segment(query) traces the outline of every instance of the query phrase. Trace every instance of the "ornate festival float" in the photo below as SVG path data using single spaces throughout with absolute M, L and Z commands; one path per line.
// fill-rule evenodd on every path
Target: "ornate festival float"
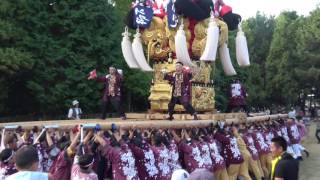
M 139 69 L 143 71 L 153 73 L 152 87 L 151 85 L 149 99 L 151 107 L 151 112 L 164 112 L 168 110 L 168 106 L 171 96 L 172 86 L 165 80 L 163 80 L 163 72 L 170 73 L 174 73 L 175 69 L 175 63 L 179 61 L 184 64 L 184 71 L 189 71 L 193 74 L 191 93 L 191 101 L 194 108 L 199 112 L 209 113 L 214 112 L 215 106 L 215 95 L 213 79 L 213 72 L 215 68 L 215 61 L 220 60 L 226 76 L 234 76 L 236 73 L 231 60 L 228 47 L 228 31 L 238 30 L 236 40 L 236 49 L 231 49 L 236 51 L 237 61 L 240 67 L 249 66 L 250 64 L 246 39 L 240 25 L 241 20 L 241 16 L 232 12 L 232 8 L 220 0 L 135 0 L 132 4 L 127 16 L 125 30 L 123 34 L 122 47 L 123 56 L 129 67 Z M 181 105 L 175 107 L 175 111 L 185 111 Z M 131 41 L 130 30 L 135 33 Z
M 230 56 L 228 46 L 228 31 L 237 30 L 236 44 L 236 48 L 230 51 L 236 51 L 237 62 L 240 67 L 249 66 L 250 64 L 246 39 L 240 25 L 241 19 L 240 15 L 233 13 L 231 7 L 227 5 L 221 0 L 134 0 L 126 18 L 126 24 L 121 45 L 124 58 L 127 64 L 130 68 L 139 69 L 147 73 L 153 73 L 153 78 L 149 98 L 151 106 L 149 113 L 145 114 L 129 113 L 127 121 L 122 121 L 116 118 L 112 118 L 108 121 L 95 119 L 90 119 L 66 121 L 57 120 L 51 121 L 47 121 L 0 123 L 0 126 L 6 129 L 15 128 L 22 125 L 25 129 L 30 129 L 40 124 L 46 126 L 55 126 L 59 128 L 72 128 L 76 124 L 82 124 L 91 127 L 95 127 L 99 123 L 103 129 L 111 129 L 113 122 L 125 129 L 134 128 L 170 128 L 205 127 L 213 123 L 220 121 L 224 121 L 228 124 L 235 123 L 252 122 L 256 122 L 286 118 L 287 114 L 269 115 L 253 115 L 256 117 L 248 117 L 243 113 L 220 113 L 214 114 L 215 106 L 215 93 L 213 79 L 213 72 L 215 68 L 215 61 L 220 60 L 226 76 L 232 76 L 236 75 Z M 151 112 L 166 112 L 168 109 L 168 104 L 171 99 L 172 89 L 171 85 L 163 77 L 164 73 L 175 73 L 175 62 L 180 62 L 184 64 L 184 70 L 192 73 L 193 77 L 191 81 L 191 98 L 192 106 L 199 112 L 203 112 L 200 116 L 201 120 L 193 121 L 189 121 L 187 116 L 180 114 L 179 121 L 163 121 L 162 114 Z M 175 111 L 184 111 L 183 106 L 176 106 Z
M 175 69 L 175 63 L 179 61 L 184 64 L 184 71 L 192 72 L 193 75 L 191 93 L 192 93 L 191 100 L 192 104 L 198 112 L 205 112 L 200 115 L 200 120 L 193 121 L 184 114 L 178 114 L 178 121 L 164 121 L 161 113 L 131 113 L 127 114 L 129 120 L 124 121 L 118 118 L 111 118 L 107 120 L 95 119 L 72 120 L 68 121 L 62 120 L 17 122 L 11 122 L 10 121 L 0 123 L 1 132 L 16 130 L 22 127 L 27 131 L 32 130 L 37 126 L 44 126 L 39 137 L 48 129 L 61 129 L 69 130 L 80 125 L 83 138 L 83 129 L 113 129 L 114 125 L 123 129 L 141 128 L 142 129 L 181 129 L 198 127 L 198 128 L 211 126 L 220 122 L 223 124 L 233 124 L 269 121 L 276 120 L 280 118 L 287 118 L 288 114 L 277 114 L 273 115 L 263 114 L 250 114 L 254 117 L 248 117 L 243 113 L 213 113 L 215 104 L 214 99 L 215 95 L 212 75 L 215 67 L 214 65 L 216 60 L 220 60 L 224 71 L 227 76 L 232 76 L 237 74 L 233 67 L 229 53 L 228 44 L 228 31 L 238 29 L 236 40 L 236 56 L 238 64 L 242 67 L 250 65 L 246 39 L 239 25 L 241 18 L 239 15 L 232 13 L 232 9 L 220 0 L 213 2 L 210 0 L 156 0 L 152 1 L 138 0 L 133 3 L 127 17 L 127 25 L 123 34 L 122 49 L 124 58 L 130 68 L 140 69 L 145 72 L 153 73 L 153 82 L 150 90 L 150 94 L 149 98 L 151 106 L 151 112 L 162 112 L 167 111 L 171 95 L 172 88 L 168 82 L 163 79 L 163 72 L 170 73 L 174 73 Z M 135 33 L 132 40 L 130 36 L 129 27 Z M 184 111 L 182 106 L 176 106 L 176 111 Z

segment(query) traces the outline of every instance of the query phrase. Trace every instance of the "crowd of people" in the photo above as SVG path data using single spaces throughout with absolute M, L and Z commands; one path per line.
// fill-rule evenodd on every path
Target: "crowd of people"
M 57 127 L 53 128 L 41 129 L 35 127 L 31 130 L 25 130 L 20 127 L 13 129 L 3 129 L 1 137 L 1 159 L 0 179 L 34 179 L 38 176 L 42 179 L 75 180 L 114 179 L 118 180 L 137 179 L 171 179 L 176 180 L 192 178 L 226 180 L 235 180 L 239 177 L 246 179 L 255 179 L 259 180 L 277 176 L 279 172 L 271 165 L 275 149 L 281 146 L 283 151 L 287 150 L 289 157 L 302 160 L 302 152 L 306 150 L 300 144 L 301 138 L 306 134 L 304 125 L 293 119 L 284 119 L 254 123 L 235 124 L 227 125 L 221 122 L 206 128 L 187 127 L 183 129 L 155 129 L 143 130 L 133 127 L 129 130 L 124 130 L 114 124 L 111 130 L 105 131 L 101 130 L 100 126 L 85 129 L 84 127 L 78 126 L 68 130 L 62 130 Z M 290 174 L 298 174 L 298 169 Z

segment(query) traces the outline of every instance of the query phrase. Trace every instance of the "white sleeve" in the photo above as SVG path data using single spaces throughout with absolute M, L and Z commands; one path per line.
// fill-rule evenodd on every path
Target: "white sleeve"
M 72 112 L 73 114 L 72 109 L 73 108 L 70 108 L 68 114 L 68 118 L 71 118 L 72 116 Z
M 0 150 L 1 152 L 4 148 L 5 150 L 5 144 L 4 139 L 5 133 L 5 129 L 2 130 L 1 142 L 0 146 Z
M 32 134 L 33 138 L 33 144 L 35 144 L 38 136 L 37 133 L 34 133 Z
M 78 164 L 79 160 L 79 156 L 77 155 L 75 155 L 74 159 L 73 164 Z

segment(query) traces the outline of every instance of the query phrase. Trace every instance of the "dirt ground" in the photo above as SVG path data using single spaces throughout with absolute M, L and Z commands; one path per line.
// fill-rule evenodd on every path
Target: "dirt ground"
M 300 171 L 299 169 L 300 176 L 300 180 L 320 180 L 320 144 L 318 144 L 316 139 L 315 136 L 316 124 L 314 123 L 313 122 L 309 128 L 309 136 L 303 140 L 302 144 L 310 153 L 310 154 L 309 158 L 303 157 L 304 159 L 300 164 Z

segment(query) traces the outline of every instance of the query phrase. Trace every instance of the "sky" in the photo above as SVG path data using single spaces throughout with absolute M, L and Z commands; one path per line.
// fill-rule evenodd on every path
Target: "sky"
M 233 12 L 241 15 L 243 19 L 247 19 L 247 18 L 255 16 L 256 12 L 258 11 L 262 12 L 267 15 L 275 15 L 275 16 L 279 15 L 282 11 L 289 10 L 293 10 L 297 11 L 299 15 L 308 15 L 310 11 L 314 10 L 318 4 L 319 6 L 320 4 L 320 0 L 224 0 L 225 3 L 233 8 Z

